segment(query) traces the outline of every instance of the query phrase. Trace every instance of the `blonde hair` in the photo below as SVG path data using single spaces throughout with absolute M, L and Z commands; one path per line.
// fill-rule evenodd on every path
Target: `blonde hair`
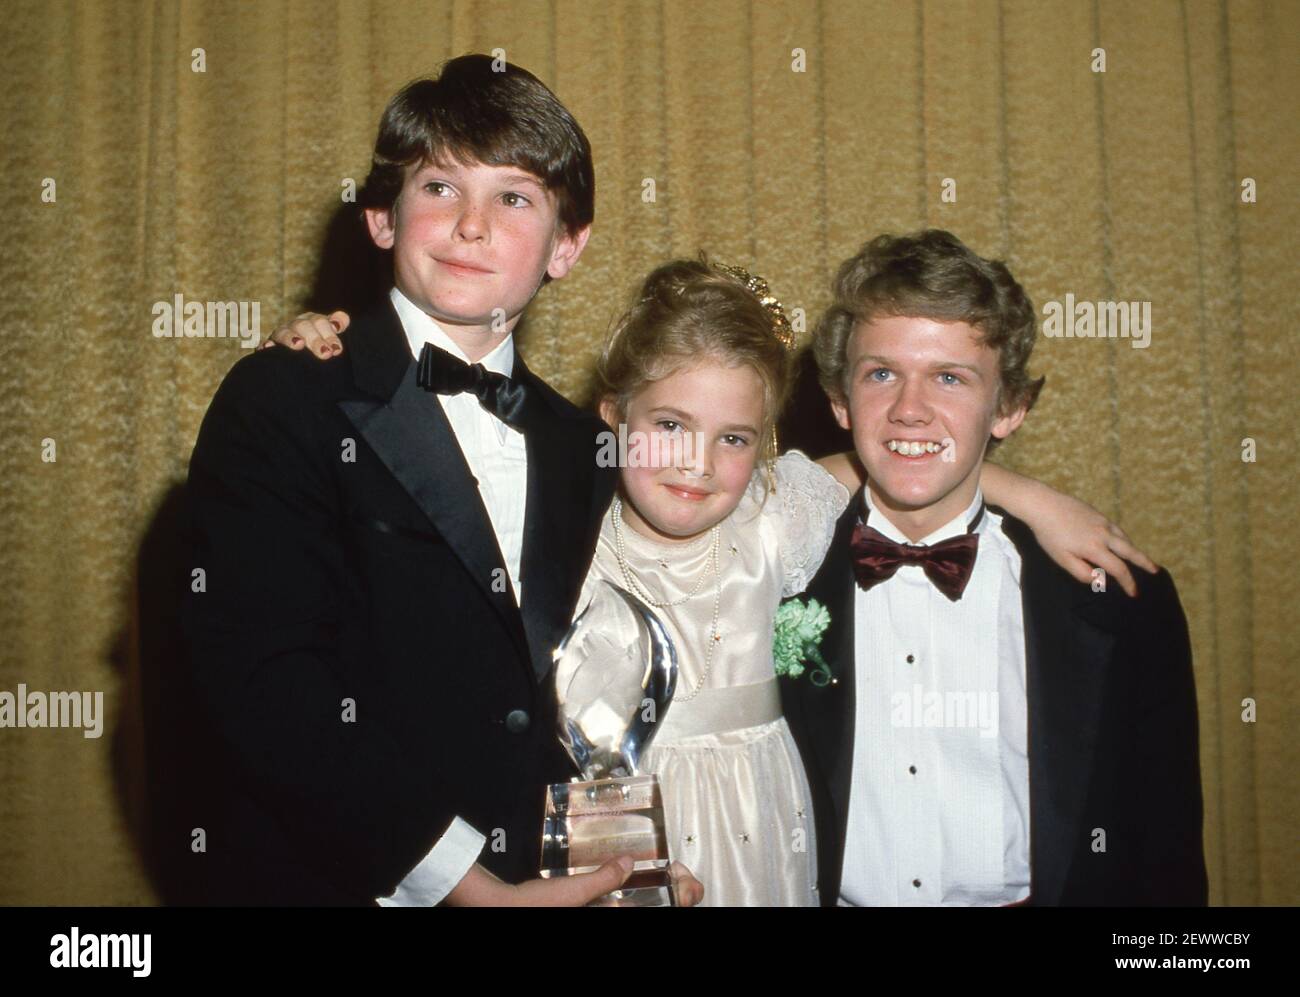
M 703 254 L 699 260 L 678 259 L 659 266 L 646 277 L 631 307 L 624 312 L 611 328 L 596 368 L 599 397 L 612 399 L 620 417 L 625 417 L 630 400 L 647 385 L 709 358 L 728 366 L 750 366 L 763 383 L 763 420 L 758 439 L 758 462 L 767 469 L 768 486 L 773 484 L 771 470 L 776 458 L 775 424 L 791 390 L 794 367 L 791 352 L 774 330 L 773 312 L 742 280 L 707 262 Z

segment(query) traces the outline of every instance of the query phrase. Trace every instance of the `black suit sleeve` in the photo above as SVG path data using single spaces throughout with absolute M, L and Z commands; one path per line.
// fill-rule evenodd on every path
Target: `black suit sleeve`
M 1140 595 L 1133 605 L 1136 654 L 1130 661 L 1140 698 L 1136 730 L 1137 757 L 1132 760 L 1140 774 L 1138 807 L 1146 816 L 1140 865 L 1144 880 L 1140 894 L 1148 904 L 1167 906 L 1206 905 L 1207 879 L 1203 853 L 1202 823 L 1203 809 L 1199 762 L 1198 718 L 1191 650 L 1186 619 L 1171 577 L 1163 569 L 1157 577 L 1140 576 Z
M 323 404 L 311 403 L 290 360 L 263 354 L 239 362 L 222 384 L 204 420 L 191 462 L 188 491 L 194 542 L 194 567 L 204 570 L 204 592 L 187 592 L 186 621 L 196 688 L 244 788 L 286 828 L 296 847 L 346 894 L 362 897 L 386 896 L 428 851 L 453 818 L 434 772 L 414 769 L 376 711 L 377 697 L 366 696 L 364 660 L 346 660 L 339 644 L 338 613 L 346 583 L 338 492 L 330 462 L 341 460 L 342 440 L 325 439 Z M 355 701 L 355 720 L 344 720 L 347 699 Z

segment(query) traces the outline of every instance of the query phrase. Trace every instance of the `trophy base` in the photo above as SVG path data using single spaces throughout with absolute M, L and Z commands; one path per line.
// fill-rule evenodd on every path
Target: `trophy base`
M 633 872 L 621 888 L 594 901 L 590 906 L 677 906 L 670 870 L 661 796 L 657 776 L 647 775 L 600 780 L 552 784 L 547 791 L 543 832 L 541 876 L 547 878 L 593 872 L 610 859 L 629 855 L 634 861 Z

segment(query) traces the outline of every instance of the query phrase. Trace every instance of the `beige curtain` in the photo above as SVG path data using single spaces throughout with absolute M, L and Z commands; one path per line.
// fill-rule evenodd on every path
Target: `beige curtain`
M 347 178 L 363 179 L 380 110 L 396 87 L 458 53 L 498 49 L 547 81 L 582 121 L 595 147 L 598 187 L 596 232 L 575 274 L 540 293 L 520 340 L 532 367 L 577 397 L 605 326 L 634 279 L 657 261 L 701 249 L 764 274 L 784 301 L 814 322 L 836 263 L 874 233 L 940 225 L 1012 266 L 1036 300 L 1150 301 L 1153 332 L 1145 350 L 1124 339 L 1044 338 L 1034 359 L 1049 381 L 1039 406 L 1000 459 L 1098 505 L 1174 573 L 1190 622 L 1196 658 L 1211 900 L 1219 904 L 1296 903 L 1297 752 L 1287 727 L 1296 720 L 1297 408 L 1296 316 L 1297 3 L 968 0 L 964 2 L 469 2 L 37 3 L 5 5 L 0 159 L 10 223 L 0 273 L 0 690 L 103 690 L 106 718 L 100 739 L 65 729 L 0 729 L 0 903 L 150 904 L 160 896 L 148 872 L 141 714 L 139 574 L 152 564 L 146 535 L 165 493 L 183 474 L 202 414 L 221 377 L 244 353 L 236 339 L 155 338 L 153 304 L 174 300 L 259 301 L 263 333 L 304 303 L 317 279 Z

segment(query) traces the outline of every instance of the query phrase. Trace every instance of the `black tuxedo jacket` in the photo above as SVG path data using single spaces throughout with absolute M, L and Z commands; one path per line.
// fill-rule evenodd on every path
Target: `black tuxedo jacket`
M 353 323 L 343 357 L 324 363 L 307 353 L 278 349 L 252 354 L 235 365 L 217 392 L 203 423 L 191 462 L 188 488 L 197 574 L 185 607 L 194 681 L 228 769 L 220 799 L 203 818 L 209 830 L 205 860 L 213 867 L 216 902 L 365 904 L 390 893 L 458 815 L 489 837 L 480 860 L 504 879 L 518 881 L 537 874 L 544 784 L 574 774 L 558 742 L 549 655 L 569 624 L 617 473 L 596 466 L 596 435 L 606 426 L 568 403 L 515 360 L 514 376 L 530 385 L 539 424 L 526 429 L 528 476 L 521 576 L 523 603 L 519 608 L 479 492 L 438 399 L 415 384 L 415 366 L 399 319 L 387 300 Z
M 1102 594 L 1075 580 L 1046 556 L 1024 523 L 1004 514 L 1003 530 L 1022 556 L 1021 584 L 1026 647 L 1032 905 L 1198 905 L 1206 903 L 1207 885 L 1202 846 L 1202 801 L 1199 773 L 1196 698 L 1186 622 L 1170 575 L 1139 573 L 1140 595 L 1134 601 L 1113 584 Z M 804 595 L 827 606 L 832 620 L 820 645 L 837 681 L 820 689 L 804 679 L 781 679 L 784 709 L 810 777 L 818 838 L 819 892 L 824 905 L 834 905 L 839 897 L 852 771 L 855 716 L 854 579 L 848 546 L 861 506 L 857 498 L 840 519 L 830 551 Z M 1105 851 L 1094 851 L 1095 828 L 1105 831 Z

